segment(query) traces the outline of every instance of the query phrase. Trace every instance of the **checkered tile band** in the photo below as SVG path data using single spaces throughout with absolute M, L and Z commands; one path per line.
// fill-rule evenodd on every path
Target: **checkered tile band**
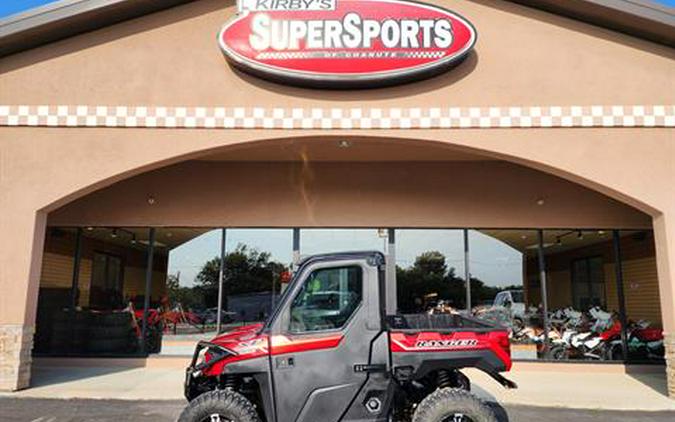
M 412 129 L 485 128 L 551 128 L 584 127 L 675 127 L 675 106 L 577 106 L 493 107 L 405 108 L 307 108 L 185 107 L 105 106 L 12 106 L 0 106 L 0 126 L 91 127 L 157 128 L 294 129 Z

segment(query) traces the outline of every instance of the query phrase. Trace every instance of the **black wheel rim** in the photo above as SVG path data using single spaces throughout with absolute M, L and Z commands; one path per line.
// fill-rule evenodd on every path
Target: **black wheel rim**
M 450 415 L 443 420 L 443 422 L 473 422 L 473 420 L 468 416 L 461 413 L 455 413 L 451 415 Z
M 213 413 L 203 418 L 200 422 L 236 422 L 231 419 L 217 413 Z

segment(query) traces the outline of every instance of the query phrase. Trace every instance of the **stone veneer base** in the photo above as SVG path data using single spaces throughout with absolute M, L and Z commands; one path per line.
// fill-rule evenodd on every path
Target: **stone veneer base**
M 34 328 L 21 325 L 4 324 L 0 324 L 0 391 L 15 391 L 28 388 L 30 384 L 33 340 Z

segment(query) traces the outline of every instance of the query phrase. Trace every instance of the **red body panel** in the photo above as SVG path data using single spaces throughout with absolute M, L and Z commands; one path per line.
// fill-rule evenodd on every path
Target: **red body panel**
M 310 338 L 294 339 L 293 337 L 281 336 L 273 336 L 271 342 L 271 355 L 278 355 L 311 351 L 330 349 L 338 347 L 344 337 L 341 335 L 329 335 L 327 336 L 319 336 Z
M 309 337 L 295 338 L 281 335 L 270 337 L 265 334 L 259 334 L 263 326 L 262 323 L 241 327 L 215 338 L 210 342 L 237 353 L 219 362 L 205 370 L 205 375 L 213 376 L 221 374 L 226 365 L 235 362 L 271 355 L 271 356 L 293 353 L 322 350 L 338 347 L 344 337 L 340 334 L 322 335 Z M 205 357 L 207 363 L 212 357 L 208 352 Z
M 641 341 L 646 342 L 658 341 L 663 340 L 663 331 L 656 328 L 636 328 L 629 333 Z M 622 326 L 618 320 L 607 330 L 601 333 L 600 336 L 604 342 L 620 338 Z
M 505 365 L 507 371 L 511 369 L 512 363 L 510 353 L 510 345 L 507 331 L 496 331 L 487 333 L 473 332 L 458 332 L 445 334 L 437 332 L 422 332 L 416 333 L 394 332 L 390 333 L 390 348 L 393 353 L 407 353 L 452 352 L 482 350 L 492 351 Z
M 257 358 L 268 355 L 269 348 L 267 335 L 259 334 L 263 326 L 262 324 L 257 324 L 239 327 L 215 338 L 210 343 L 217 344 L 237 354 L 230 356 L 223 360 L 208 368 L 204 371 L 205 375 L 211 376 L 215 376 L 222 373 L 226 365 L 234 362 Z M 207 352 L 205 356 L 206 363 L 212 359 L 211 354 Z
M 238 328 L 215 338 L 212 342 L 237 354 L 219 362 L 205 370 L 205 375 L 215 376 L 222 373 L 226 365 L 231 363 L 270 355 L 274 356 L 279 355 L 331 349 L 339 346 L 344 338 L 341 334 L 334 334 L 297 338 L 290 336 L 279 335 L 271 337 L 265 334 L 259 334 L 263 324 L 257 324 Z M 510 370 L 512 363 L 510 355 L 510 343 L 506 332 L 499 331 L 486 333 L 462 332 L 444 334 L 436 332 L 426 332 L 414 333 L 394 332 L 390 333 L 390 348 L 393 353 L 407 353 L 450 352 L 481 350 L 488 350 L 495 354 L 505 365 L 506 370 Z M 207 362 L 213 358 L 208 352 L 205 358 Z
M 646 328 L 642 329 L 638 329 L 634 331 L 634 335 L 640 340 L 644 342 L 648 342 L 659 341 L 664 339 L 663 332 L 662 330 L 655 328 Z

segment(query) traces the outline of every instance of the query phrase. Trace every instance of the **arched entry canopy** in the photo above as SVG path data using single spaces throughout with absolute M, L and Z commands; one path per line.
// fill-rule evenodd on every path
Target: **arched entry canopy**
M 58 303 L 58 294 L 85 309 L 112 310 L 132 301 L 137 307 L 162 306 L 177 309 L 199 308 L 194 317 L 210 321 L 215 292 L 207 293 L 219 279 L 219 267 L 227 284 L 223 324 L 264 318 L 282 287 L 279 271 L 290 266 L 293 255 L 332 251 L 340 244 L 347 249 L 378 249 L 389 254 L 392 271 L 399 279 L 398 301 L 401 311 L 412 312 L 434 307 L 461 309 L 523 329 L 521 358 L 550 358 L 543 335 L 555 335 L 548 313 L 572 307 L 587 312 L 593 305 L 616 312 L 617 318 L 649 319 L 660 325 L 658 284 L 650 216 L 595 191 L 555 176 L 470 149 L 426 142 L 362 137 L 303 137 L 264 141 L 211 150 L 121 180 L 50 212 L 41 283 L 42 295 L 54 295 L 39 303 L 37 352 L 59 354 L 44 338 L 54 335 L 41 317 L 52 311 L 42 305 Z M 624 297 L 623 273 L 617 268 L 624 268 L 644 283 L 641 289 Z M 71 272 L 60 264 L 70 254 L 77 269 Z M 188 311 L 176 326 L 177 334 L 193 315 Z M 246 277 L 232 268 L 249 261 Z M 220 236 L 229 233 L 229 247 L 223 252 Z M 151 267 L 145 259 L 149 247 L 154 252 Z M 139 352 L 124 345 L 114 353 Z M 630 253 L 617 256 L 617 245 Z
M 501 155 L 463 147 L 431 142 L 373 137 L 331 137 L 286 138 L 248 143 L 193 153 L 172 159 L 173 164 L 159 163 L 150 165 L 155 170 L 137 169 L 96 184 L 101 186 L 126 176 L 126 178 L 49 212 L 48 224 L 54 226 L 106 226 L 265 227 L 481 227 L 508 228 L 557 227 L 647 229 L 651 227 L 650 216 L 597 192 L 553 175 L 504 160 Z M 95 186 L 88 186 L 70 197 L 92 190 Z

